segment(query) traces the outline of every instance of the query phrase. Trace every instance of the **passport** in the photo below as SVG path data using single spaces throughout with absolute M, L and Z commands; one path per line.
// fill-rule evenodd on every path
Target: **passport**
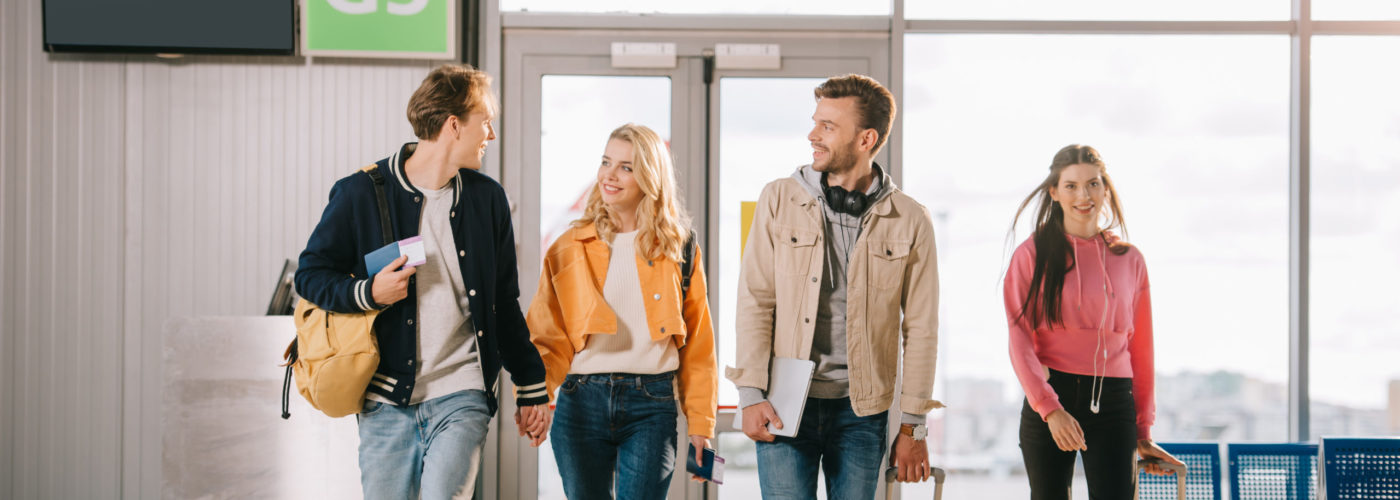
M 686 470 L 690 473 L 717 484 L 723 484 L 723 475 L 725 463 L 725 459 L 717 455 L 715 450 L 708 448 L 704 448 L 702 458 L 704 464 L 698 464 L 695 459 L 695 447 L 692 442 L 688 447 Z
M 414 236 L 385 246 L 364 256 L 367 274 L 376 274 L 400 256 L 407 255 L 408 259 L 404 267 L 415 267 L 426 263 L 424 244 L 420 236 Z

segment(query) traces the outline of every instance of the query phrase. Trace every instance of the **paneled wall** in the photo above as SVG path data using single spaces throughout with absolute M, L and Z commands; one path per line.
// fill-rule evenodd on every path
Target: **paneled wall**
M 152 56 L 55 55 L 42 52 L 40 0 L 0 1 L 0 293 L 0 498 L 154 498 L 160 496 L 160 375 L 163 325 L 173 316 L 262 315 L 283 259 L 296 257 L 320 213 L 333 181 L 389 153 L 412 135 L 403 113 L 407 98 L 434 63 L 263 57 L 199 56 L 166 61 Z M 275 370 L 277 353 L 269 353 L 266 366 L 250 366 L 249 370 Z

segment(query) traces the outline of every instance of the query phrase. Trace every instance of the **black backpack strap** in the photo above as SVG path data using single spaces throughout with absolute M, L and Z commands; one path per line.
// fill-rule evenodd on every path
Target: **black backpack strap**
M 692 276 L 696 246 L 696 235 L 693 229 L 692 229 L 685 245 L 682 256 L 683 257 L 680 269 L 681 275 L 681 284 L 682 302 L 686 299 Z
M 281 419 L 289 419 L 290 415 L 289 410 L 289 395 L 292 376 L 292 368 L 291 364 L 288 364 L 285 371 L 283 388 L 282 391 L 282 408 Z
M 290 418 L 289 407 L 289 396 L 290 388 L 293 376 L 293 365 L 299 359 L 298 348 L 298 339 L 294 338 L 284 353 L 285 361 L 285 369 L 284 382 L 282 392 L 282 409 L 281 418 L 285 420 Z
M 381 226 L 383 245 L 388 245 L 396 241 L 393 236 L 391 222 L 389 216 L 389 210 L 386 195 L 384 189 L 385 179 L 377 166 L 366 171 L 373 181 L 376 194 Z M 365 271 L 373 274 L 376 270 L 367 270 Z

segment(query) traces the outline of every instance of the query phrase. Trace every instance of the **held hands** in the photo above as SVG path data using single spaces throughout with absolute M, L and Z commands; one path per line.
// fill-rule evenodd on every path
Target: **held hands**
M 538 405 L 518 407 L 514 415 L 519 437 L 528 437 L 532 447 L 539 447 L 547 437 L 552 419 L 552 410 L 547 403 Z
M 1082 429 L 1076 419 L 1063 409 L 1056 409 L 1048 416 L 1047 420 L 1052 436 L 1058 447 L 1062 451 L 1072 451 L 1087 450 Z
M 775 428 L 782 429 L 783 425 L 771 403 L 766 401 L 742 408 L 742 430 L 749 438 L 755 441 L 771 442 L 775 440 L 775 436 L 766 429 L 767 423 L 772 422 Z
M 1141 439 L 1137 441 L 1137 451 L 1141 458 L 1158 458 L 1169 464 L 1176 465 L 1185 465 L 1180 461 L 1149 439 Z M 1155 463 L 1150 463 L 1146 465 L 1144 470 L 1150 474 L 1159 475 L 1166 475 L 1174 473 Z
M 371 292 L 373 301 L 382 306 L 388 306 L 406 298 L 407 294 L 408 279 L 416 272 L 416 268 L 398 269 L 407 262 L 407 256 L 400 256 L 377 273 L 372 283 L 372 288 Z
M 704 462 L 703 457 L 705 448 L 711 448 L 711 441 L 706 437 L 699 435 L 689 435 L 691 445 L 695 448 L 695 460 L 697 464 L 703 465 Z M 692 481 L 703 482 L 706 480 L 697 475 L 692 474 L 691 479 Z
M 901 482 L 922 482 L 927 480 L 931 474 L 926 441 L 916 440 L 913 437 L 900 432 L 896 437 L 891 455 L 891 466 L 896 472 L 895 479 Z

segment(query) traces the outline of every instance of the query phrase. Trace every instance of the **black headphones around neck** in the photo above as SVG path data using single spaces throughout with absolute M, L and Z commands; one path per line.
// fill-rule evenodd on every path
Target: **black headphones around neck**
M 857 217 L 862 216 L 869 203 L 869 198 L 865 193 L 848 191 L 840 186 L 831 186 L 827 184 L 827 175 L 823 172 L 821 182 L 827 203 L 834 211 Z

